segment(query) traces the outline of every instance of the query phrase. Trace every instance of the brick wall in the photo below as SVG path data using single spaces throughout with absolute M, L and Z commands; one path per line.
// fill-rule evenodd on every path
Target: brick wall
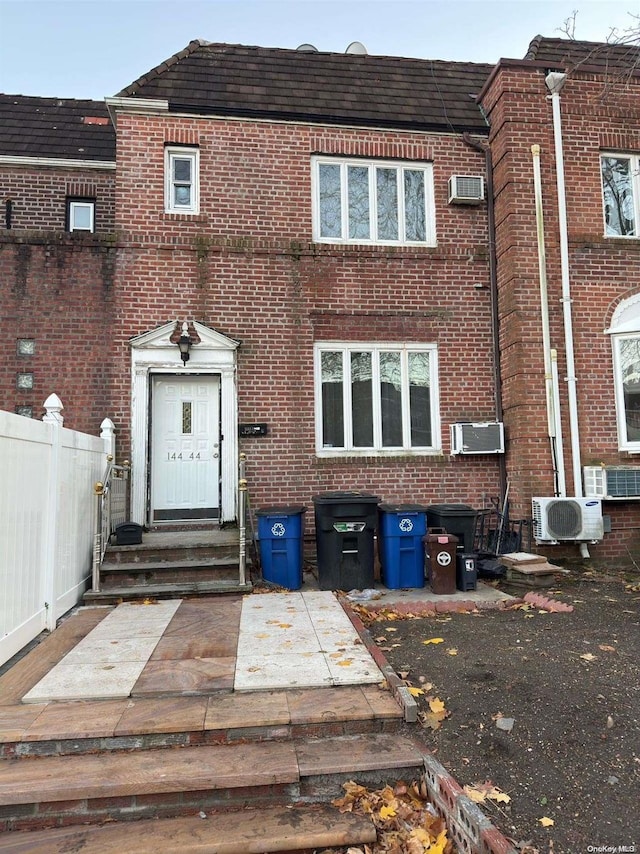
M 286 501 L 307 502 L 317 491 L 346 488 L 369 489 L 389 501 L 462 501 L 478 506 L 498 491 L 498 469 L 495 457 L 449 458 L 448 424 L 455 420 L 494 418 L 488 277 L 486 208 L 447 205 L 447 184 L 450 174 L 484 174 L 484 157 L 454 135 L 394 133 L 259 122 L 123 115 L 118 122 L 117 228 L 121 238 L 115 302 L 118 329 L 114 343 L 114 409 L 118 425 L 126 434 L 130 401 L 129 353 L 125 340 L 170 320 L 192 317 L 242 342 L 238 352 L 239 421 L 268 422 L 268 437 L 243 441 L 254 505 Z M 315 454 L 313 365 L 313 343 L 320 340 L 437 342 L 440 362 L 440 400 L 444 457 L 318 459 Z M 317 153 L 368 157 L 434 160 L 437 248 L 344 247 L 312 244 L 311 155 Z M 178 142 L 200 145 L 201 197 L 199 216 L 164 214 L 163 183 L 164 145 Z
M 68 196 L 95 198 L 95 232 L 108 233 L 114 229 L 115 177 L 113 172 L 87 169 L 65 169 L 54 167 L 33 167 L 0 165 L 0 198 L 2 205 L 0 212 L 0 230 L 5 228 L 5 201 L 12 200 L 12 229 L 66 230 L 66 200 Z
M 498 269 L 505 421 L 509 442 L 508 467 L 514 513 L 527 513 L 532 495 L 553 495 L 553 478 L 546 424 L 538 262 L 531 144 L 540 144 L 551 335 L 551 346 L 557 348 L 568 494 L 573 494 L 566 387 L 566 370 L 552 110 L 544 80 L 545 70 L 530 63 L 507 63 L 498 70 L 482 100 L 491 122 L 491 143 L 495 169 Z M 602 150 L 639 151 L 640 116 L 637 79 L 628 80 L 622 88 L 599 76 L 577 73 L 569 76 L 561 95 L 574 343 L 582 465 L 602 462 L 622 464 L 634 463 L 634 458 L 618 451 L 610 337 L 604 333 L 619 301 L 640 290 L 640 241 L 605 239 L 599 157 Z M 611 516 L 613 532 L 592 553 L 604 558 L 625 557 L 627 547 L 636 548 L 640 508 L 639 504 L 606 504 L 603 511 Z
M 0 373 L 0 408 L 14 412 L 18 406 L 31 406 L 35 417 L 40 418 L 44 412 L 42 404 L 51 393 L 57 393 L 63 402 L 65 422 L 74 429 L 97 434 L 102 420 L 110 414 L 109 382 L 110 368 L 109 349 L 113 332 L 113 285 L 115 265 L 115 248 L 92 235 L 73 235 L 42 233 L 21 234 L 13 231 L 0 231 L 0 332 L 4 344 L 3 369 Z M 29 356 L 18 355 L 17 339 L 32 339 L 35 343 L 35 353 Z M 33 374 L 33 389 L 17 389 L 16 382 L 18 373 Z

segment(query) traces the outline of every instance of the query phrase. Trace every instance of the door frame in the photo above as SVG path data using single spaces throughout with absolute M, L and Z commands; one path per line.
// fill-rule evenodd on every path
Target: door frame
M 151 525 L 149 499 L 150 445 L 149 441 L 151 374 L 187 375 L 216 374 L 220 375 L 220 474 L 221 486 L 219 523 L 236 521 L 238 466 L 238 427 L 236 373 L 236 353 L 238 342 L 196 321 L 190 322 L 200 340 L 190 348 L 189 361 L 183 366 L 177 345 L 170 340 L 176 329 L 180 330 L 182 321 L 172 321 L 156 329 L 130 339 L 132 359 L 131 414 L 131 520 L 142 525 Z

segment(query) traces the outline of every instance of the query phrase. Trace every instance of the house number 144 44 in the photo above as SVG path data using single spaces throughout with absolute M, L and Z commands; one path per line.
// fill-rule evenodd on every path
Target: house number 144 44
M 167 452 L 167 460 L 172 461 L 201 460 L 201 452 L 178 452 L 180 453 L 172 452 Z

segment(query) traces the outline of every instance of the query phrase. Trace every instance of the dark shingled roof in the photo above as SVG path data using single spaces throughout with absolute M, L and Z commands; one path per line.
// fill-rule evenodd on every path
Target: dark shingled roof
M 311 121 L 310 122 L 425 130 L 487 132 L 487 126 L 474 100 L 492 69 L 493 65 L 362 55 L 313 52 L 235 45 L 213 44 L 197 40 L 122 91 L 118 95 L 167 99 L 171 111 Z
M 104 102 L 87 100 L 62 99 L 0 94 L 0 155 L 57 158 L 92 161 L 115 161 L 115 134 Z
M 631 71 L 640 65 L 640 47 L 637 42 L 635 44 L 590 42 L 544 37 L 538 34 L 530 44 L 525 59 L 545 63 L 550 67 L 557 67 L 567 70 L 582 67 L 605 73 L 612 72 L 618 74 Z

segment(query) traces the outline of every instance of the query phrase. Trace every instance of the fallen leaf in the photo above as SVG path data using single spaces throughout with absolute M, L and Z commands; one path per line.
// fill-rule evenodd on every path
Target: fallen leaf
M 541 817 L 543 818 L 538 819 L 538 821 L 543 827 L 547 827 L 552 826 L 555 824 L 554 820 L 545 816 Z
M 603 644 L 598 647 L 601 651 L 615 652 L 617 651 L 615 647 L 609 645 L 605 645 Z
M 438 698 L 434 698 L 429 701 L 429 706 L 432 712 L 436 714 L 440 713 L 445 711 L 445 703 Z
M 457 648 L 451 648 L 447 649 L 447 654 L 452 656 L 456 656 L 458 653 L 458 652 Z
M 385 805 L 381 807 L 379 814 L 382 819 L 386 819 L 392 817 L 396 815 L 396 810 L 390 806 Z
M 412 686 L 408 686 L 407 689 L 411 696 L 416 697 L 424 694 L 424 690 L 421 688 L 414 687 Z
M 422 641 L 423 645 L 434 644 L 439 644 L 444 642 L 444 639 L 439 637 L 435 637 L 437 638 L 433 638 Z
M 511 799 L 507 794 L 503 792 L 489 780 L 482 784 L 478 783 L 464 786 L 463 791 L 471 800 L 477 803 L 481 803 L 488 799 L 503 803 L 509 803 Z
M 582 659 L 590 662 L 596 660 L 597 657 L 591 653 L 581 654 L 580 657 Z

